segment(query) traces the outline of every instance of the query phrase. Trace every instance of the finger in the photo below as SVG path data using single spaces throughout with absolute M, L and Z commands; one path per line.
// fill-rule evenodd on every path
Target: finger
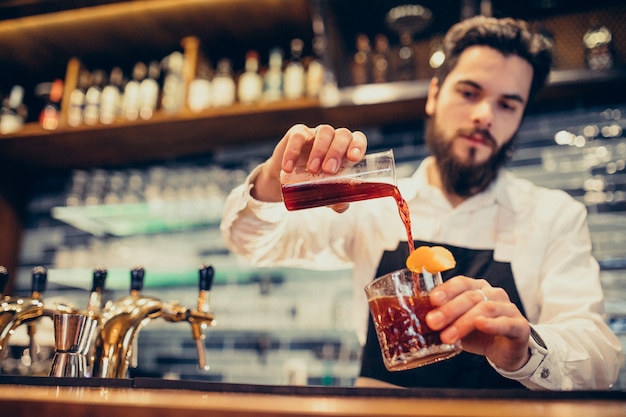
M 308 160 L 306 164 L 307 170 L 316 173 L 322 170 L 330 174 L 334 174 L 339 165 L 338 161 L 335 170 L 328 170 L 323 164 L 327 162 L 329 149 L 331 149 L 331 145 L 335 139 L 336 131 L 332 126 L 324 124 L 316 126 L 314 133 L 314 139 Z M 341 161 L 341 154 L 338 159 Z
M 481 289 L 487 296 L 489 299 L 491 292 L 490 285 L 485 279 L 476 279 L 463 276 L 456 276 L 439 285 L 431 292 L 430 299 L 431 303 L 435 306 L 440 306 L 446 303 L 462 294 L 471 290 Z M 482 299 L 482 295 L 477 292 L 474 296 L 478 299 Z
M 448 327 L 441 331 L 440 338 L 446 343 L 453 343 L 468 336 L 475 331 L 479 331 L 494 336 L 517 337 L 518 332 L 511 330 L 516 322 L 523 317 L 517 308 L 513 303 L 507 303 L 492 301 L 480 301 L 473 307 L 453 321 Z M 485 327 L 480 329 L 479 323 Z
M 308 150 L 314 137 L 314 130 L 303 124 L 298 124 L 289 129 L 287 133 L 283 137 L 274 151 L 279 154 L 282 152 L 282 157 L 278 156 L 281 161 L 281 168 L 286 172 L 292 172 L 298 161 L 303 155 L 308 157 Z

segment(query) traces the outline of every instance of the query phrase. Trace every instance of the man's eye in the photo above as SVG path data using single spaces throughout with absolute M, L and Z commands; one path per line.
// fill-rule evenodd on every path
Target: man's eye
M 501 106 L 504 110 L 511 111 L 515 111 L 516 109 L 516 108 L 515 104 L 513 104 L 506 102 L 501 102 Z

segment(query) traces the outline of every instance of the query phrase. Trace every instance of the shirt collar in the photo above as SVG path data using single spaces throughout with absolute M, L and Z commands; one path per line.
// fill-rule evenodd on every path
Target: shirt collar
M 513 209 L 511 198 L 508 192 L 507 182 L 511 174 L 504 169 L 501 169 L 497 177 L 493 183 L 489 185 L 487 189 L 480 193 L 468 199 L 457 208 L 467 210 L 471 210 L 495 203 L 505 208 Z M 417 169 L 410 178 L 410 180 L 403 184 L 401 191 L 404 198 L 408 201 L 418 197 L 427 198 L 436 194 L 443 196 L 440 190 L 429 184 L 427 172 L 429 166 L 435 162 L 434 157 L 428 155 L 420 164 Z

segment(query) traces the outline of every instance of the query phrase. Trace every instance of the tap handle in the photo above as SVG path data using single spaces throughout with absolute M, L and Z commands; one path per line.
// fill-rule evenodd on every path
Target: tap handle
M 0 297 L 1 297 L 5 289 L 9 279 L 9 276 L 7 268 L 3 266 L 0 266 Z
M 107 277 L 107 273 L 108 273 L 106 268 L 102 266 L 99 266 L 94 269 L 93 274 L 92 285 L 91 292 L 100 292 L 104 289 L 105 283 Z
M 41 293 L 45 292 L 47 284 L 47 269 L 42 266 L 35 266 L 32 271 L 32 280 L 31 289 L 32 293 Z
M 199 291 L 210 291 L 214 280 L 215 271 L 213 266 L 209 264 L 205 264 L 200 267 L 199 272 Z
M 131 269 L 131 291 L 141 291 L 143 288 L 145 271 L 143 267 L 136 266 Z

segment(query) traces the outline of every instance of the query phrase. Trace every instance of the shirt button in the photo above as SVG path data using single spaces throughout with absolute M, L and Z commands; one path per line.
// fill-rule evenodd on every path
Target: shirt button
M 541 372 L 541 378 L 545 379 L 549 377 L 550 373 L 549 369 L 547 368 L 543 368 Z

